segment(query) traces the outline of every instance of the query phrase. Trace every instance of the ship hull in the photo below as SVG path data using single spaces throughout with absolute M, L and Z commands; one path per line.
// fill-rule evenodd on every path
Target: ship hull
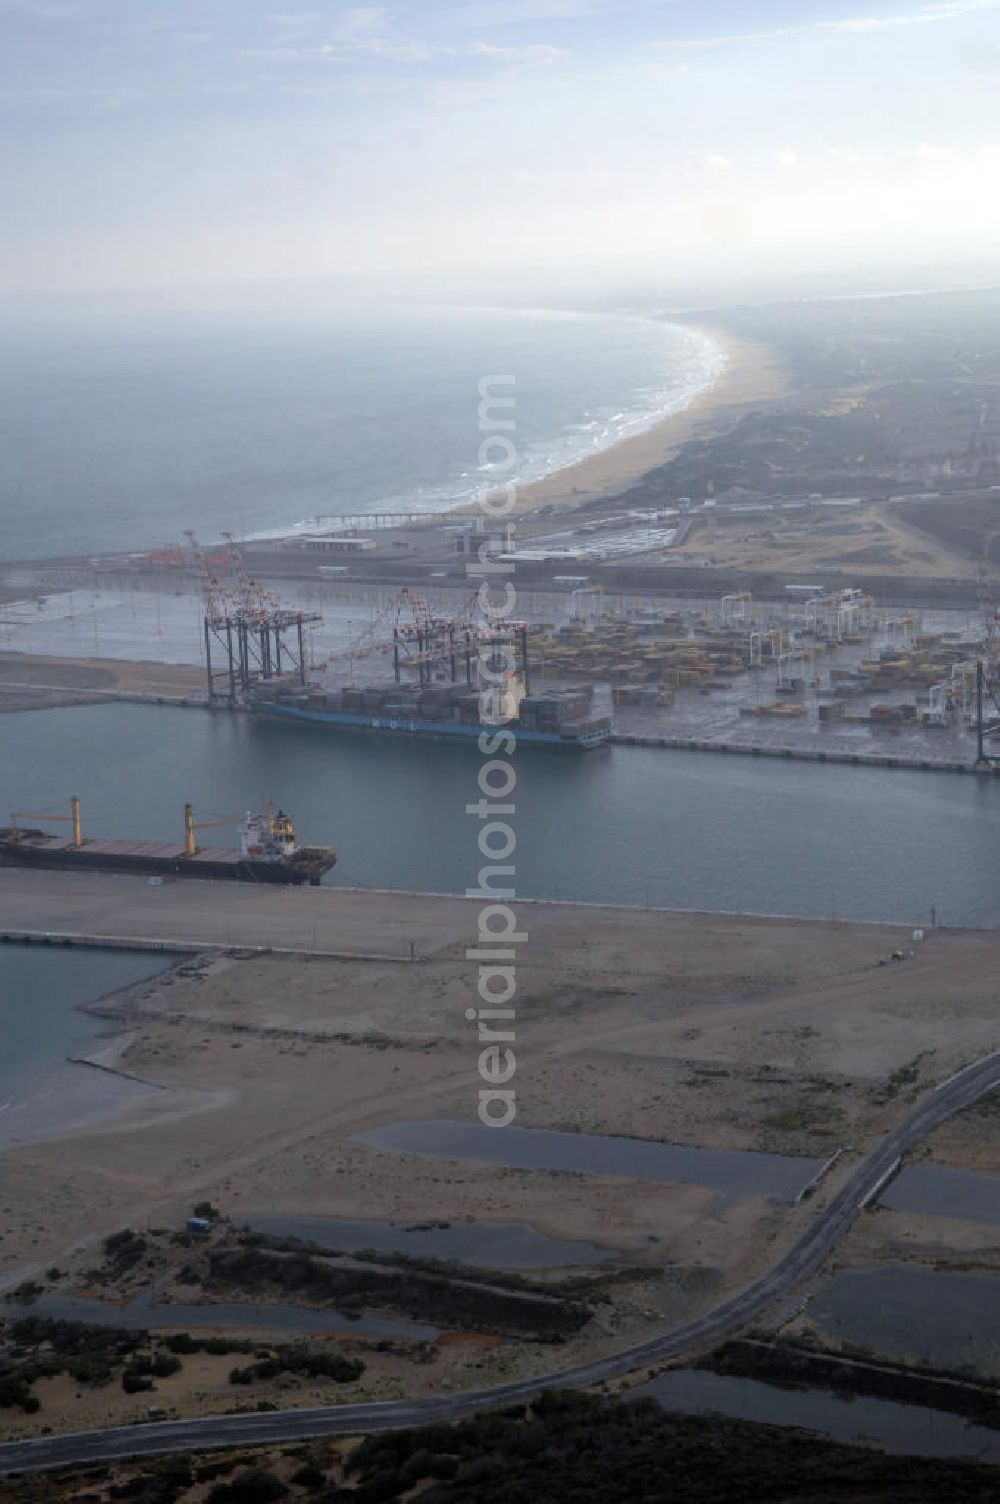
M 0 840 L 0 865 L 42 868 L 53 870 L 103 871 L 149 877 L 208 879 L 289 885 L 318 885 L 324 872 L 334 865 L 330 858 L 290 862 L 259 862 L 241 857 L 238 852 L 200 853 L 194 859 L 176 855 L 167 847 L 161 855 L 154 848 L 139 852 L 95 850 L 59 847 L 56 843 Z M 98 843 L 105 846 L 117 843 Z
M 504 728 L 476 723 L 437 721 L 340 711 L 321 711 L 273 702 L 255 702 L 250 707 L 254 714 L 323 726 L 334 730 L 477 742 L 481 733 L 494 734 L 500 729 L 508 729 L 520 744 L 564 750 L 589 750 L 608 743 L 612 734 L 610 725 L 570 732 L 551 732 L 520 728 L 515 721 Z

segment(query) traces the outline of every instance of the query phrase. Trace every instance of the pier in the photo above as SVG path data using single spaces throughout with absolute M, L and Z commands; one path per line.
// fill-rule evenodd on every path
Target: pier
M 0 942 L 131 949 L 170 953 L 235 950 L 405 962 L 474 942 L 478 912 L 475 903 L 456 897 L 352 891 L 330 888 L 257 886 L 223 882 L 168 881 L 157 887 L 138 877 L 96 872 L 0 867 Z
M 329 887 L 262 887 L 223 882 L 166 882 L 160 887 L 129 875 L 0 866 L 0 943 L 123 949 L 180 954 L 202 951 L 295 954 L 377 962 L 414 962 L 460 956 L 478 937 L 479 900 L 441 893 Z M 583 955 L 601 932 L 623 937 L 646 933 L 649 924 L 716 925 L 725 915 L 604 903 L 527 899 L 512 903 L 522 928 L 530 929 L 533 944 L 577 947 Z M 825 932 L 826 920 L 742 914 L 745 929 L 780 925 Z M 887 923 L 886 935 L 905 932 Z
M 996 764 L 982 765 L 971 760 L 919 758 L 880 753 L 857 753 L 816 748 L 717 741 L 679 736 L 673 737 L 614 732 L 610 739 L 613 744 L 675 750 L 720 753 L 740 756 L 888 768 L 969 774 L 990 776 L 998 771 Z

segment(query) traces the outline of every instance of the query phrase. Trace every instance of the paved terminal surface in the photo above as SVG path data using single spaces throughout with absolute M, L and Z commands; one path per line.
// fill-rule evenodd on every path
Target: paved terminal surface
M 705 1345 L 717 1343 L 747 1327 L 755 1317 L 817 1272 L 862 1210 L 871 1203 L 899 1166 L 902 1155 L 946 1120 L 1000 1086 L 1000 1057 L 991 1053 L 940 1084 L 849 1173 L 798 1240 L 773 1267 L 739 1293 L 703 1315 L 644 1342 L 574 1368 L 555 1370 L 547 1377 L 519 1380 L 478 1392 L 415 1400 L 400 1400 L 268 1413 L 207 1417 L 52 1436 L 0 1446 L 0 1475 L 134 1456 L 190 1451 L 338 1434 L 361 1434 L 452 1420 L 481 1409 L 525 1401 L 549 1386 L 589 1386 L 633 1372 Z
M 10 939 L 66 939 L 179 949 L 264 949 L 363 958 L 408 960 L 462 951 L 476 944 L 484 900 L 426 893 L 252 884 L 219 880 L 167 879 L 159 886 L 137 876 L 0 866 L 0 935 Z M 595 928 L 618 935 L 635 924 L 645 928 L 650 919 L 647 910 L 571 903 L 529 901 L 514 904 L 519 930 L 526 937 L 553 945 L 576 942 L 584 954 Z M 506 922 L 502 913 L 486 921 L 499 932 Z M 767 919 L 745 919 L 745 926 L 768 925 Z M 812 921 L 784 921 L 808 927 Z
M 427 895 L 180 879 L 153 886 L 145 879 L 127 875 L 0 867 L 0 934 L 68 936 L 127 942 L 148 941 L 193 949 L 213 947 L 260 947 L 342 955 L 411 958 L 438 953 L 448 947 L 474 943 L 479 905 L 463 899 Z

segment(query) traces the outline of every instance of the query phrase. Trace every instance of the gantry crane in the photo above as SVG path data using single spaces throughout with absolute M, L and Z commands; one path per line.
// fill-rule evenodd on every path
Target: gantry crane
M 1000 732 L 1000 681 L 997 676 L 996 664 L 980 658 L 976 666 L 976 713 L 977 763 L 985 768 L 1000 764 L 1000 745 L 994 742 L 991 746 L 987 740 Z
M 504 649 L 513 650 L 516 675 L 528 685 L 527 623 L 520 622 L 497 623 L 476 618 L 482 607 L 475 593 L 455 616 L 436 614 L 427 601 L 405 586 L 370 622 L 364 633 L 344 649 L 327 656 L 327 664 L 363 658 L 377 652 L 392 654 L 395 682 L 402 683 L 405 674 L 415 673 L 420 686 L 430 685 L 436 677 L 456 684 L 462 677 L 471 686 L 475 679 L 474 666 L 477 659 Z
M 232 607 L 231 596 L 217 574 L 215 568 L 219 559 L 210 559 L 198 542 L 193 530 L 187 529 L 184 533 L 199 574 L 206 618 L 215 621 L 223 621 Z
M 984 542 L 976 557 L 976 586 L 982 617 L 983 647 L 976 668 L 976 715 L 977 763 L 985 767 L 1000 764 L 1000 749 L 995 742 L 991 748 L 987 740 L 1000 732 L 1000 612 L 994 600 L 993 582 L 988 565 L 988 554 L 992 539 L 991 534 Z
M 208 702 L 245 703 L 250 697 L 253 683 L 293 671 L 305 685 L 306 655 L 304 633 L 305 624 L 323 620 L 318 614 L 285 609 L 248 574 L 242 548 L 231 533 L 225 533 L 226 551 L 219 557 L 208 557 L 198 543 L 192 529 L 184 532 L 199 569 L 204 605 L 203 621 Z M 213 642 L 224 654 L 224 667 L 213 668 Z M 232 585 L 224 584 L 215 568 L 220 564 L 232 575 Z
M 258 582 L 251 577 L 247 568 L 245 554 L 242 546 L 230 531 L 224 531 L 222 535 L 226 545 L 225 555 L 233 576 L 235 588 L 231 593 L 240 610 L 250 618 L 260 621 L 267 613 L 280 612 L 281 608 L 276 599 Z

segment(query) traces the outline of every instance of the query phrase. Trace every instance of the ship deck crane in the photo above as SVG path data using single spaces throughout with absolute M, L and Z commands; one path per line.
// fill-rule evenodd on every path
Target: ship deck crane
M 82 832 L 80 809 L 80 799 L 74 795 L 70 801 L 70 814 L 10 811 L 12 839 L 18 840 L 21 834 L 18 824 L 18 820 L 34 819 L 47 821 L 71 823 L 73 828 L 73 847 L 80 848 L 84 844 Z
M 241 817 L 237 816 L 195 821 L 193 806 L 188 801 L 184 806 L 184 852 L 186 857 L 194 857 L 199 851 L 196 840 L 196 831 L 239 824 Z

